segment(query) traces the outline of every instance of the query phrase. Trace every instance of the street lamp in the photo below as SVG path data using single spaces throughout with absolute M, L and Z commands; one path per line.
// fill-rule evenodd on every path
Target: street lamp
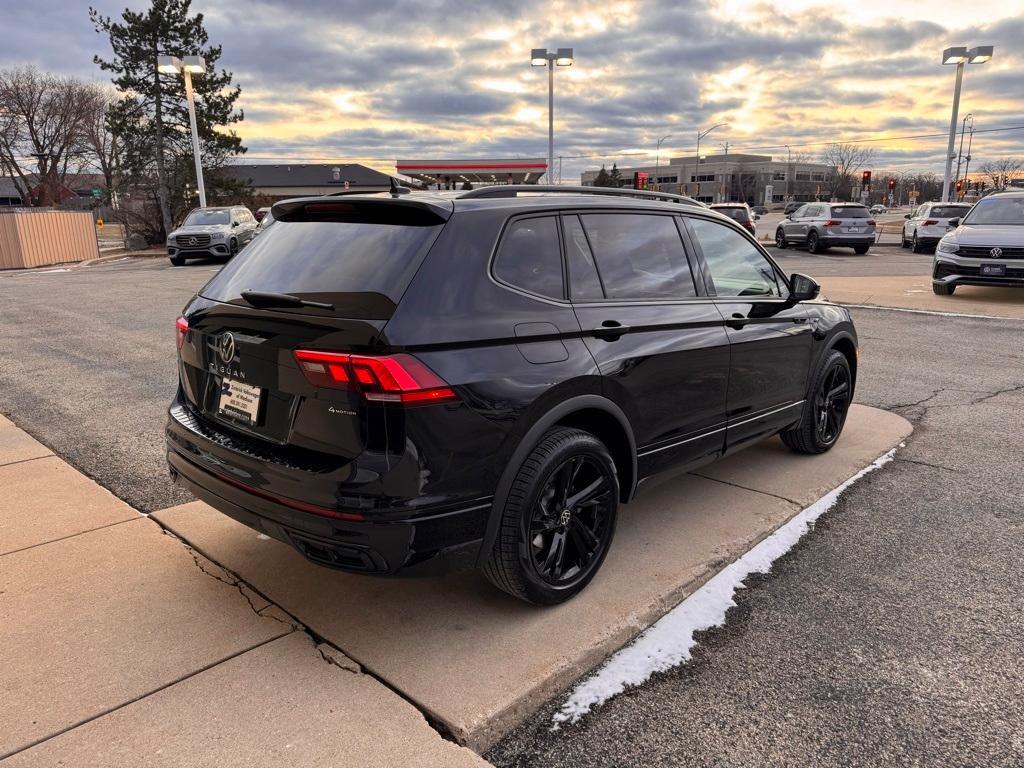
M 549 141 L 548 164 L 548 178 L 549 184 L 553 177 L 553 76 L 555 66 L 570 66 L 574 63 L 573 48 L 559 48 L 554 52 L 548 52 L 546 48 L 536 48 L 531 50 L 531 66 L 547 66 L 549 70 L 548 84 L 549 88 Z
M 663 142 L 671 137 L 670 135 L 666 135 L 661 138 L 657 141 L 656 162 L 655 184 L 658 184 L 658 177 L 660 170 L 660 148 Z
M 699 167 L 702 157 L 700 154 L 700 141 L 714 130 L 720 127 L 724 127 L 726 123 L 719 123 L 703 131 L 702 132 L 699 128 L 697 132 L 696 151 L 695 176 L 699 176 Z M 699 191 L 699 182 L 697 182 L 698 186 Z
M 206 198 L 202 167 L 192 82 L 192 74 L 205 74 L 207 70 L 204 58 L 197 55 L 180 58 L 173 56 L 159 56 L 157 69 L 159 73 L 170 74 L 183 73 L 190 119 L 191 133 L 200 207 L 206 208 Z
M 953 159 L 956 155 L 954 151 L 959 104 L 964 68 L 965 63 L 979 64 L 987 62 L 993 57 L 994 46 L 976 46 L 968 50 L 964 45 L 945 49 L 942 56 L 942 65 L 957 65 L 956 73 L 953 103 L 949 134 L 942 195 L 941 202 L 948 202 L 950 193 L 952 166 Z

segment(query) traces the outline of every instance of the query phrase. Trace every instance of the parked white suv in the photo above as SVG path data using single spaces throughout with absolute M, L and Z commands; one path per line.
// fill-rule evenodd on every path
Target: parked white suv
M 231 258 L 256 235 L 257 222 L 251 212 L 244 206 L 198 208 L 190 212 L 181 226 L 169 234 L 167 241 L 167 251 L 170 262 L 177 267 L 185 264 L 187 258 L 214 257 Z
M 941 238 L 937 246 L 933 262 L 933 291 L 939 295 L 952 295 L 957 285 L 1008 286 L 1024 287 L 1024 190 L 994 194 L 979 200 L 962 219 L 952 219 L 950 224 L 954 229 Z
M 914 253 L 921 253 L 927 248 L 933 248 L 948 231 L 950 220 L 964 217 L 971 210 L 972 204 L 931 202 L 920 205 L 914 212 L 905 215 L 901 236 L 901 247 L 912 247 Z

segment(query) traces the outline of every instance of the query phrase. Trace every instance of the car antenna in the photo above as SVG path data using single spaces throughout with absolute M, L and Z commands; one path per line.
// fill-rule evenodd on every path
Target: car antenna
M 412 191 L 407 187 L 399 185 L 397 181 L 394 177 L 390 177 L 390 192 L 392 196 L 396 198 L 402 195 L 408 194 Z

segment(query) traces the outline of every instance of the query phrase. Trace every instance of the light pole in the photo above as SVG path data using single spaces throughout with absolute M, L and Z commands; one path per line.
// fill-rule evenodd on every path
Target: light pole
M 573 48 L 558 48 L 556 52 L 549 52 L 545 49 L 536 48 L 531 50 L 531 66 L 548 66 L 549 104 L 549 141 L 548 164 L 548 182 L 551 183 L 553 176 L 554 155 L 553 150 L 553 98 L 554 66 L 570 66 L 574 63 Z
M 960 171 L 963 152 L 963 141 L 967 123 L 970 122 L 973 128 L 973 113 L 969 113 L 962 119 L 959 142 L 959 147 L 957 153 L 957 164 L 955 177 L 956 181 L 960 179 Z
M 656 160 L 656 165 L 655 182 L 656 186 L 659 182 L 658 179 L 658 175 L 660 171 L 660 148 L 663 142 L 671 137 L 670 135 L 666 135 L 661 138 L 657 141 Z
M 941 202 L 949 202 L 952 162 L 955 155 L 954 148 L 960 96 L 965 63 L 985 63 L 992 58 L 994 46 L 976 46 L 969 50 L 963 46 L 945 48 L 942 58 L 942 65 L 957 65 L 946 161 Z
M 204 74 L 206 70 L 206 65 L 202 56 L 185 56 L 183 60 L 173 56 L 160 56 L 158 60 L 158 71 L 162 73 L 173 74 L 180 72 L 184 74 L 185 85 L 189 114 L 197 184 L 201 208 L 206 208 L 206 198 L 202 167 L 200 148 L 192 83 L 192 74 Z
M 698 129 L 697 133 L 696 150 L 695 177 L 699 176 L 699 167 L 701 158 L 699 149 L 701 140 L 714 130 L 720 127 L 724 127 L 726 123 L 719 123 L 703 131 Z
M 973 140 L 973 134 L 975 130 L 973 118 L 971 124 L 968 141 L 968 147 L 966 157 L 965 168 L 964 172 L 965 186 L 968 182 L 969 176 L 969 167 L 971 159 L 971 151 Z
M 787 152 L 787 160 L 786 183 L 786 201 L 791 203 L 791 178 L 793 174 L 790 145 L 785 145 Z

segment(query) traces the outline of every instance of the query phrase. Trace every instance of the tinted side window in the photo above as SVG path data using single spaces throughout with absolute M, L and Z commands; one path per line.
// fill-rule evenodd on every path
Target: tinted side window
M 494 268 L 494 274 L 496 278 L 510 285 L 538 295 L 559 299 L 564 298 L 562 267 L 556 220 L 553 216 L 514 221 L 507 229 L 500 245 Z
M 569 273 L 570 295 L 573 301 L 588 301 L 604 299 L 604 294 L 597 269 L 582 226 L 577 216 L 564 216 L 562 220 L 566 255 Z
M 714 222 L 693 218 L 688 220 L 699 242 L 710 272 L 718 296 L 781 296 L 776 273 L 766 258 L 743 236 L 730 228 Z
M 804 216 L 807 212 L 808 206 L 804 205 L 805 206 L 801 206 L 794 211 L 791 218 L 800 218 Z
M 638 214 L 587 214 L 580 217 L 590 242 L 607 298 L 641 299 L 650 298 L 668 299 L 694 297 L 696 292 L 690 268 L 674 218 L 670 216 Z

